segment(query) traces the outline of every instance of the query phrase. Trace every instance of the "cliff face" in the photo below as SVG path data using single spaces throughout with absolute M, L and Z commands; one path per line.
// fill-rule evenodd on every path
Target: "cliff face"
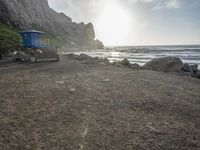
M 62 13 L 58 13 L 49 7 L 48 2 L 48 0 L 1 0 L 0 3 L 0 21 L 14 27 L 18 27 L 23 30 L 26 29 L 36 28 L 41 29 L 56 36 L 56 38 L 62 41 L 64 41 L 66 47 L 71 48 L 75 48 L 92 49 L 101 48 L 104 46 L 103 45 L 99 40 L 95 40 L 95 35 L 93 26 L 90 22 L 89 24 L 79 23 L 72 22 L 72 19 Z

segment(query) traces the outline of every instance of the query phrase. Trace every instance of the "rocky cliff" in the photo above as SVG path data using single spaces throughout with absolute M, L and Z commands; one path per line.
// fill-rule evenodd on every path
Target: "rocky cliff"
M 59 13 L 50 8 L 48 4 L 48 0 L 0 0 L 0 21 L 9 25 L 13 27 L 17 27 L 23 30 L 28 29 L 39 29 L 47 32 L 50 34 L 55 36 L 57 40 L 63 41 L 64 45 L 68 48 L 87 49 L 92 49 L 101 48 L 104 46 L 103 45 L 99 40 L 95 40 L 95 35 L 93 26 L 90 22 L 89 24 L 79 23 L 72 22 L 72 19 L 62 13 Z

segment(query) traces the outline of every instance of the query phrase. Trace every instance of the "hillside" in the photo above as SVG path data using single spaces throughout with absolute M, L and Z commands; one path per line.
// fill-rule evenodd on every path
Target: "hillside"
M 20 38 L 18 34 L 18 31 L 17 30 L 10 27 L 1 23 L 0 24 L 0 52 L 1 54 L 9 51 L 10 50 L 11 50 L 19 46 L 20 44 Z
M 39 29 L 43 31 L 48 33 L 53 40 L 58 42 L 63 48 L 63 46 L 67 49 L 73 48 L 74 49 L 92 49 L 103 48 L 103 44 L 99 40 L 95 40 L 95 34 L 93 25 L 90 23 L 87 24 L 83 23 L 77 23 L 73 22 L 71 18 L 62 13 L 59 13 L 50 8 L 48 4 L 48 0 L 19 0 L 21 1 L 14 0 L 10 1 L 6 0 L 0 0 L 0 22 L 8 25 L 15 28 L 19 28 L 20 30 L 33 29 Z
M 0 54 L 6 54 L 17 49 L 20 45 L 20 37 L 18 33 L 21 30 L 18 28 L 11 27 L 5 24 L 1 23 L 0 24 Z M 44 36 L 44 38 L 46 38 L 50 40 L 51 45 L 53 45 L 58 48 L 59 47 L 63 45 L 64 45 L 64 41 L 59 40 L 53 35 L 49 33 L 46 33 Z

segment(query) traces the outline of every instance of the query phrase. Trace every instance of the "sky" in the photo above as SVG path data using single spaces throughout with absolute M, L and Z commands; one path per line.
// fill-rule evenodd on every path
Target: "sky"
M 71 17 L 74 22 L 83 22 L 87 23 L 91 22 L 93 23 L 97 39 L 101 40 L 107 46 L 144 45 L 177 45 L 181 44 L 185 45 L 190 44 L 200 44 L 200 0 L 49 0 L 50 7 L 59 12 L 64 12 L 67 16 Z

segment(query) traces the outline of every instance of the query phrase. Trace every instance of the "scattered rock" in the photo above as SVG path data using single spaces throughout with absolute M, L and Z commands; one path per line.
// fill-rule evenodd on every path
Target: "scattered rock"
M 199 65 L 195 64 L 190 66 L 194 74 L 196 74 L 198 71 L 198 66 Z
M 70 54 L 65 55 L 70 59 L 75 59 L 76 61 L 79 57 L 80 56 L 72 53 Z
M 125 59 L 121 61 L 120 64 L 125 66 L 129 66 L 130 64 L 129 60 L 127 59 Z
M 134 69 L 139 69 L 140 68 L 139 64 L 135 64 L 137 63 L 133 64 L 129 64 L 129 68 Z
M 80 54 L 80 56 L 78 58 L 79 61 L 88 60 L 94 60 L 98 58 L 94 58 L 85 54 L 81 53 L 83 54 Z
M 196 74 L 200 74 L 200 70 L 198 68 Z
M 192 74 L 192 77 L 199 78 L 200 80 L 200 73 L 196 73 L 198 74 Z
M 158 58 L 154 59 L 149 62 L 147 62 L 144 66 L 144 67 L 151 68 L 151 70 L 157 71 L 172 72 L 181 72 L 183 70 L 184 66 L 183 62 L 181 61 L 182 60 L 176 57 L 164 57 L 162 58 Z
M 185 65 L 184 63 L 184 69 L 182 69 L 186 72 L 189 72 L 193 74 L 196 74 L 198 70 L 198 65 L 197 64 L 193 65 L 190 65 L 186 63 Z
M 118 67 L 122 66 L 120 62 L 116 61 L 112 62 L 111 64 Z
M 103 79 L 102 82 L 109 82 L 111 80 L 109 79 Z
M 69 91 L 70 92 L 72 93 L 76 91 L 76 89 L 74 88 L 70 88 Z
M 187 63 L 185 63 L 184 66 L 183 71 L 188 72 L 192 72 L 192 70 L 189 64 Z
M 106 58 L 104 58 L 92 57 L 83 53 L 79 55 L 73 54 L 67 54 L 66 56 L 67 58 L 80 61 L 85 64 L 92 64 L 97 63 L 102 64 L 106 65 L 104 64 L 110 64 L 109 60 Z
M 13 60 L 16 61 L 23 61 L 27 62 L 30 61 L 31 56 L 28 54 L 24 52 L 20 51 L 16 51 L 13 56 Z
M 140 69 L 144 67 L 142 67 L 138 64 L 137 63 L 133 64 L 130 63 L 128 59 L 123 59 L 125 60 L 113 62 L 112 65 L 114 65 L 118 67 L 126 66 L 127 67 L 131 69 Z

